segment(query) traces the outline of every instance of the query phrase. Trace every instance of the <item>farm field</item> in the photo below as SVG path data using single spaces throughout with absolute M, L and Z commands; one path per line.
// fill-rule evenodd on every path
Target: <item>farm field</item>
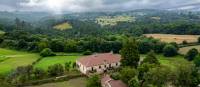
M 195 45 L 197 46 L 191 46 L 180 48 L 179 51 L 180 54 L 186 54 L 190 49 L 195 48 L 200 52 L 200 45 Z
M 60 30 L 65 30 L 73 28 L 72 27 L 69 23 L 65 22 L 66 23 L 59 24 L 53 27 L 54 28 Z
M 162 41 L 170 43 L 171 42 L 175 42 L 179 44 L 183 42 L 184 40 L 188 42 L 189 43 L 197 42 L 197 40 L 200 35 L 181 35 L 167 34 L 144 34 L 144 36 L 148 37 L 152 37 L 156 39 L 160 39 Z
M 30 87 L 86 87 L 86 84 L 87 78 L 83 77 L 80 78 L 72 79 L 68 81 L 59 82 L 55 83 L 50 83 L 37 86 L 27 86 Z
M 19 66 L 22 66 L 31 64 L 39 58 L 41 57 L 37 54 L 24 52 L 23 52 L 12 50 L 4 49 L 0 48 L 0 74 L 5 74 L 12 70 L 13 69 L 14 69 Z
M 51 57 L 46 57 L 44 58 L 35 65 L 35 67 L 45 69 L 49 68 L 47 67 L 55 64 L 65 64 L 67 62 L 72 62 L 72 63 L 76 61 L 76 59 L 80 58 L 80 56 L 55 56 Z

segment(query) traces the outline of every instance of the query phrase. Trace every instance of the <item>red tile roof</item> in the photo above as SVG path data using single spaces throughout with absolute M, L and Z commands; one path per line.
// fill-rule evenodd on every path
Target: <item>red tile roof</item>
M 129 87 L 127 85 L 120 80 L 114 80 L 108 75 L 104 75 L 101 80 L 101 85 L 104 87 L 104 86 L 107 87 Z
M 108 64 L 120 62 L 121 58 L 121 56 L 117 54 L 109 53 L 102 53 L 100 54 L 96 54 L 88 56 L 83 57 L 78 60 L 78 62 L 79 62 L 83 65 L 87 67 L 95 66 L 100 65 Z

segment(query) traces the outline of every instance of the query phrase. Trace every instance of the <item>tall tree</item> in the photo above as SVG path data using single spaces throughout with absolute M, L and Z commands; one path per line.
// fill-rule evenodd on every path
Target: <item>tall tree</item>
M 160 64 L 157 58 L 156 57 L 155 53 L 152 51 L 151 52 L 150 51 L 146 57 L 142 62 L 143 63 L 156 64 Z
M 137 67 L 138 65 L 138 63 L 140 59 L 140 57 L 137 44 L 135 39 L 133 38 L 129 38 L 123 45 L 123 47 L 120 52 L 120 53 L 122 57 L 122 61 L 121 59 L 122 66 L 126 66 Z

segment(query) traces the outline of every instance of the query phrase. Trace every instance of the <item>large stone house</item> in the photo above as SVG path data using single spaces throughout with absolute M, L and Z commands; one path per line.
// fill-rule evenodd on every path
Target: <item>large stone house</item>
M 102 73 L 108 70 L 108 69 L 117 68 L 121 65 L 120 64 L 121 56 L 117 54 L 109 53 L 100 53 L 102 54 L 97 54 L 86 56 L 83 57 L 77 60 L 76 63 L 78 67 L 78 68 L 83 74 L 98 73 Z

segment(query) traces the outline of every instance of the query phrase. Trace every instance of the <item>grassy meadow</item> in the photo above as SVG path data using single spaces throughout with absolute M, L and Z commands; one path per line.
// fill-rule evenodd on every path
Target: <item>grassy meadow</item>
M 53 27 L 54 28 L 60 30 L 65 30 L 73 28 L 71 27 L 73 26 L 68 23 L 66 21 L 65 23 L 59 24 Z
M 75 62 L 79 57 L 80 59 L 80 56 L 54 56 L 52 57 L 46 57 L 44 58 L 35 65 L 35 67 L 45 69 L 45 71 L 48 67 L 49 66 L 56 64 L 63 64 L 63 65 L 67 62 L 73 62 L 71 63 Z
M 170 43 L 171 42 L 175 42 L 179 44 L 180 44 L 184 41 L 188 41 L 186 42 L 191 43 L 197 42 L 197 40 L 199 36 L 200 35 L 180 35 L 166 34 L 144 34 L 144 36 L 148 37 L 152 37 L 156 39 L 160 39 L 161 41 Z
M 200 52 L 200 45 L 195 45 L 197 46 L 189 46 L 180 48 L 179 51 L 180 54 L 186 54 L 190 49 L 195 48 Z
M 5 74 L 19 66 L 23 66 L 31 64 L 39 58 L 41 57 L 37 54 L 24 52 L 23 52 L 12 50 L 4 49 L 0 48 L 0 74 Z

